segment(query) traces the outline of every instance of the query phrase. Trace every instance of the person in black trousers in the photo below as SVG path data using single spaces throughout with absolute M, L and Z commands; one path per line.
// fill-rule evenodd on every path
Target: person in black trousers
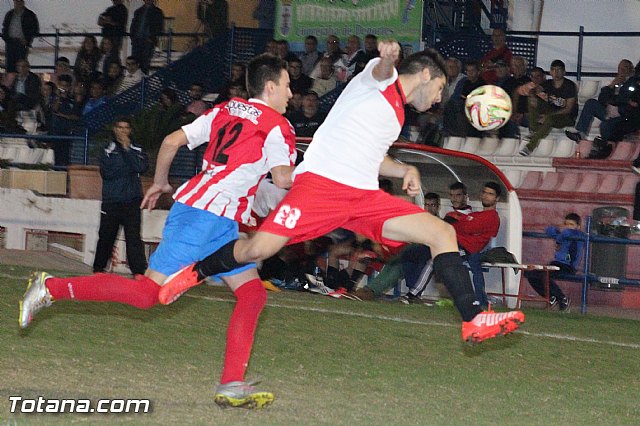
M 7 73 L 16 72 L 16 64 L 19 59 L 27 59 L 29 50 L 35 37 L 39 34 L 39 22 L 35 13 L 29 9 L 25 7 L 24 0 L 14 0 L 14 8 L 7 12 L 3 20 L 2 33 L 2 38 L 5 42 L 5 67 Z
M 100 170 L 103 181 L 102 194 L 101 216 L 98 241 L 93 266 L 93 272 L 103 272 L 112 256 L 113 247 L 120 226 L 124 227 L 127 261 L 132 274 L 144 274 L 147 264 L 143 243 L 140 236 L 141 218 L 140 204 L 143 196 L 140 175 L 148 169 L 149 164 L 147 156 L 140 147 L 131 142 L 131 121 L 127 118 L 118 118 L 112 128 L 114 138 L 104 150 L 100 159 Z

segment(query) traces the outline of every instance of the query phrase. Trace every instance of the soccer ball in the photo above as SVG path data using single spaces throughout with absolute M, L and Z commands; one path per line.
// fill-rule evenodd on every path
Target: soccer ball
M 492 85 L 485 85 L 475 89 L 467 96 L 465 104 L 465 113 L 469 121 L 474 128 L 481 131 L 494 130 L 499 128 L 506 124 L 511 115 L 512 109 L 512 105 L 510 97 L 502 88 Z

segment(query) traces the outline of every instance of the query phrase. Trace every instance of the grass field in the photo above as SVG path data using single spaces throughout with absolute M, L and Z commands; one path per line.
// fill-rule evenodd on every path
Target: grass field
M 60 302 L 40 312 L 28 330 L 21 332 L 17 328 L 18 302 L 24 290 L 28 268 L 0 265 L 0 373 L 0 425 L 104 424 L 301 425 L 485 425 L 549 425 L 640 424 L 640 337 L 638 321 L 527 310 L 527 322 L 518 333 L 470 348 L 460 341 L 460 321 L 453 309 L 389 303 L 361 303 L 296 292 L 271 293 L 258 330 L 248 378 L 261 378 L 264 387 L 277 394 L 273 406 L 261 411 L 217 408 L 212 397 L 221 368 L 226 323 L 233 305 L 233 296 L 223 288 L 201 286 L 171 306 L 142 311 L 114 304 Z M 9 395 L 31 398 L 148 398 L 154 403 L 151 414 L 125 415 L 93 415 L 10 414 Z

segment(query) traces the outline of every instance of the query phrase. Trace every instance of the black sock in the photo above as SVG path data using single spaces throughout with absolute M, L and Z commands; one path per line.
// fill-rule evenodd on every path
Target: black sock
M 240 263 L 235 260 L 233 253 L 234 246 L 237 240 L 233 240 L 226 244 L 216 251 L 197 263 L 194 269 L 198 272 L 198 276 L 201 280 L 209 276 L 230 271 L 239 267 L 246 265 L 246 263 Z
M 434 270 L 443 282 L 448 291 L 452 297 L 455 305 L 462 317 L 463 321 L 469 321 L 482 311 L 475 295 L 467 269 L 463 266 L 461 257 L 458 252 L 448 252 L 440 254 L 434 258 L 433 263 Z

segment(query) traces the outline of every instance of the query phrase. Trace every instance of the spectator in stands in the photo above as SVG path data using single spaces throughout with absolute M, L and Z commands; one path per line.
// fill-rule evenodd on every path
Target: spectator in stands
M 302 73 L 302 62 L 299 58 L 294 58 L 288 61 L 288 71 L 290 79 L 290 88 L 292 92 L 302 93 L 303 94 L 309 91 L 313 83 L 312 79 L 306 75 Z
M 341 48 L 340 43 L 340 39 L 335 35 L 329 35 L 326 40 L 326 50 L 323 55 L 323 59 L 325 57 L 330 59 L 331 63 L 334 68 L 333 72 L 337 80 L 337 73 L 336 64 L 340 64 L 343 59 L 344 53 Z M 316 67 L 312 72 L 310 76 L 315 79 L 320 75 L 319 63 Z
M 26 131 L 16 123 L 16 112 L 15 105 L 11 96 L 11 90 L 7 87 L 3 85 L 0 85 L 0 132 L 5 133 L 23 133 Z
M 303 94 L 299 92 L 292 92 L 292 96 L 289 100 L 287 106 L 285 117 L 289 118 L 302 110 L 302 106 Z
M 558 275 L 565 274 L 575 274 L 579 266 L 584 246 L 584 242 L 579 239 L 584 237 L 584 233 L 580 229 L 581 219 L 579 215 L 575 213 L 570 213 L 565 216 L 564 225 L 560 228 L 551 226 L 546 229 L 546 233 L 555 239 L 556 243 L 556 251 L 554 256 L 554 260 L 549 263 L 551 265 L 559 267 L 560 271 L 550 271 L 549 276 L 549 294 L 550 298 L 549 302 L 552 306 L 558 303 L 560 311 L 566 311 L 570 306 L 571 300 L 567 297 L 554 280 Z M 542 271 L 536 270 L 531 271 L 525 271 L 524 275 L 528 280 L 530 284 L 539 295 L 544 296 L 544 276 Z
M 135 56 L 129 56 L 126 60 L 126 71 L 118 88 L 115 94 L 119 94 L 123 92 L 141 82 L 145 75 L 139 65 L 138 61 Z
M 519 85 L 515 78 L 510 75 L 510 69 L 504 60 L 497 60 L 495 68 L 496 76 L 495 85 L 504 89 L 511 99 L 513 106 L 514 100 L 513 93 Z M 498 134 L 499 138 L 515 138 L 519 136 L 519 130 L 518 125 L 515 121 L 510 119 L 506 124 L 499 129 Z
M 71 68 L 69 58 L 62 56 L 57 59 L 55 64 L 55 68 L 53 72 L 50 77 L 50 81 L 56 84 L 58 83 L 58 78 L 62 75 L 68 75 L 73 77 L 73 71 Z
M 541 90 L 535 90 L 530 93 L 528 102 L 529 112 L 529 126 L 532 133 L 529 141 L 520 151 L 520 156 L 528 156 L 538 145 L 540 140 L 547 136 L 553 128 L 561 128 L 571 126 L 575 123 L 578 109 L 577 96 L 577 87 L 573 82 L 564 77 L 565 73 L 565 63 L 560 60 L 555 60 L 551 63 L 550 72 L 552 79 L 544 82 L 541 86 Z
M 30 63 L 25 59 L 19 59 L 16 63 L 17 74 L 12 85 L 12 99 L 15 101 L 16 111 L 34 112 L 34 120 L 35 114 L 34 110 L 40 101 L 41 95 L 41 80 L 36 74 L 30 71 Z
M 208 37 L 214 37 L 225 32 L 228 28 L 229 6 L 227 0 L 205 0 L 198 3 L 198 18 L 203 24 Z
M 25 7 L 24 0 L 13 0 L 14 8 L 8 11 L 4 17 L 2 31 L 2 37 L 5 42 L 5 66 L 6 72 L 10 73 L 17 72 L 17 61 L 21 59 L 27 59 L 30 48 L 34 39 L 39 33 L 39 24 L 38 19 L 35 13 L 29 9 Z
M 102 26 L 101 34 L 103 38 L 109 38 L 112 42 L 114 51 L 118 56 L 122 45 L 122 39 L 126 32 L 126 26 L 128 19 L 128 11 L 122 0 L 112 0 L 113 5 L 107 8 L 103 13 L 99 15 L 97 23 L 101 28 Z M 106 74 L 106 69 L 103 73 Z
M 363 70 L 366 65 L 370 60 L 374 58 L 379 57 L 380 52 L 378 50 L 378 41 L 377 37 L 373 34 L 367 34 L 364 39 L 364 55 L 362 63 L 356 64 L 356 74 Z
M 135 10 L 133 19 L 130 28 L 130 33 L 132 48 L 132 55 L 136 58 L 141 69 L 146 74 L 148 74 L 151 62 L 158 39 L 159 34 L 163 31 L 164 21 L 164 15 L 161 9 L 154 4 L 154 0 L 143 0 L 145 4 Z
M 460 60 L 453 57 L 451 57 L 446 60 L 447 84 L 444 90 L 441 103 L 444 105 L 449 99 L 459 100 L 462 88 L 462 82 L 466 79 L 466 75 L 462 73 L 462 64 Z
M 297 137 L 312 137 L 319 127 L 324 121 L 327 115 L 318 111 L 319 101 L 318 95 L 314 91 L 309 91 L 304 96 L 302 102 L 302 110 L 295 113 L 287 117 L 293 126 Z
M 289 63 L 289 61 L 296 60 L 298 59 L 296 55 L 289 50 L 289 44 L 287 40 L 282 39 L 277 41 L 277 56 Z
M 97 44 L 97 39 L 93 36 L 85 36 L 83 42 L 79 51 L 78 51 L 74 65 L 74 76 L 76 81 L 80 81 L 88 85 L 91 80 L 95 78 L 95 73 L 97 69 L 97 66 L 102 54 L 100 49 Z
M 472 275 L 476 298 L 484 308 L 488 306 L 488 300 L 485 290 L 485 284 L 481 259 L 481 252 L 498 233 L 500 225 L 500 220 L 496 207 L 502 192 L 500 185 L 494 182 L 485 182 L 480 198 L 484 210 L 466 214 L 457 210 L 447 213 L 444 220 L 452 224 L 456 232 L 458 244 L 464 259 L 468 262 Z
M 355 35 L 350 35 L 347 40 L 347 43 L 345 49 L 345 53 L 342 59 L 342 62 L 338 64 L 338 75 L 340 76 L 343 71 L 345 74 L 344 80 L 339 81 L 347 81 L 357 74 L 357 70 L 360 71 L 364 69 L 365 59 L 365 54 L 361 47 L 361 41 L 359 37 Z M 357 68 L 359 63 L 362 68 Z
M 512 54 L 506 44 L 506 36 L 504 30 L 500 28 L 494 28 L 491 37 L 493 48 L 482 57 L 481 62 L 482 73 L 481 76 L 484 81 L 488 84 L 493 84 L 496 79 L 496 75 L 495 70 L 497 61 L 502 60 L 510 66 L 512 57 Z
M 268 53 L 275 56 L 278 56 L 278 45 L 276 40 L 274 39 L 269 39 L 266 44 L 265 49 L 265 53 Z
M 312 35 L 310 35 L 305 38 L 304 47 L 304 52 L 300 57 L 302 64 L 302 73 L 309 76 L 323 55 L 318 51 L 318 41 L 316 37 Z
M 224 86 L 220 89 L 218 98 L 216 99 L 216 103 L 228 100 L 232 97 L 229 92 L 232 85 L 238 86 L 240 83 L 244 87 L 246 84 L 245 78 L 246 72 L 246 68 L 244 64 L 239 62 L 234 62 L 231 66 L 230 72 L 231 72 L 230 78 L 225 82 Z
M 101 78 L 107 75 L 110 64 L 113 63 L 121 64 L 119 53 L 114 47 L 113 42 L 109 37 L 103 37 L 100 43 L 100 52 L 101 54 L 96 67 L 96 71 L 100 73 L 100 78 Z
M 113 248 L 120 226 L 124 227 L 127 261 L 132 274 L 144 274 L 147 266 L 143 243 L 140 236 L 141 220 L 140 204 L 143 196 L 140 174 L 145 172 L 149 166 L 147 155 L 131 139 L 131 121 L 126 118 L 118 118 L 112 126 L 113 139 L 103 151 L 100 157 L 100 171 L 102 178 L 102 198 L 99 236 L 93 266 L 94 273 L 106 272 L 107 265 L 112 257 Z
M 51 123 L 52 112 L 53 106 L 56 102 L 57 98 L 57 85 L 50 81 L 46 82 L 42 85 L 42 95 L 40 104 L 39 115 L 40 113 L 39 120 L 40 126 L 42 130 L 48 130 Z
M 50 128 L 50 134 L 54 135 L 65 136 L 73 135 L 76 130 L 80 125 L 80 118 L 82 114 L 82 105 L 77 103 L 72 92 L 72 78 L 67 75 L 61 75 L 58 80 L 58 89 L 57 98 L 52 109 L 52 118 Z M 56 165 L 67 165 L 69 162 L 69 154 L 71 143 L 66 140 L 57 140 L 52 143 L 54 151 Z
M 105 94 L 110 97 L 115 95 L 121 84 L 123 79 L 123 68 L 120 64 L 116 63 L 110 63 L 106 75 L 102 77 L 103 84 L 105 88 Z
M 317 78 L 314 79 L 311 90 L 317 93 L 320 98 L 327 93 L 335 89 L 337 85 L 337 81 L 334 75 L 333 68 L 333 63 L 329 57 L 324 57 L 319 61 L 319 66 L 320 72 Z
M 468 121 L 464 112 L 466 96 L 477 88 L 487 83 L 480 77 L 480 66 L 477 61 L 471 60 L 465 64 L 465 69 L 467 78 L 461 82 L 460 95 L 457 99 L 451 98 L 447 104 L 444 111 L 444 119 L 443 123 L 445 132 L 452 136 L 479 136 L 479 131 L 475 130 Z
M 517 88 L 526 84 L 531 81 L 530 77 L 526 75 L 527 67 L 527 59 L 521 56 L 513 56 L 511 64 L 511 69 L 513 80 L 515 87 L 511 88 L 512 104 L 513 104 L 511 120 L 515 122 L 519 126 L 528 127 L 528 121 L 527 117 L 528 109 L 528 98 L 525 96 L 520 96 L 518 92 Z M 542 74 L 544 77 L 544 72 Z
M 253 13 L 253 18 L 257 20 L 259 25 L 259 28 L 264 29 L 275 29 L 275 24 L 276 0 L 259 0 Z
M 633 64 L 627 59 L 622 59 L 618 65 L 617 74 L 612 81 L 601 89 L 597 99 L 589 99 L 585 103 L 576 126 L 576 131 L 566 130 L 565 133 L 567 137 L 577 142 L 587 137 L 589 133 L 589 129 L 595 117 L 603 121 L 609 117 L 608 106 L 613 104 L 616 110 L 614 115 L 618 115 L 617 106 L 617 97 L 620 92 L 620 88 L 634 75 L 634 71 Z
M 82 115 L 85 116 L 93 110 L 100 107 L 105 104 L 107 99 L 104 93 L 104 86 L 101 80 L 97 80 L 90 83 L 89 97 L 83 106 Z
M 193 82 L 189 90 L 189 95 L 191 99 L 191 103 L 186 107 L 186 112 L 194 115 L 195 118 L 203 114 L 209 107 L 207 103 L 202 100 L 204 93 L 204 88 L 203 84 L 198 82 Z

